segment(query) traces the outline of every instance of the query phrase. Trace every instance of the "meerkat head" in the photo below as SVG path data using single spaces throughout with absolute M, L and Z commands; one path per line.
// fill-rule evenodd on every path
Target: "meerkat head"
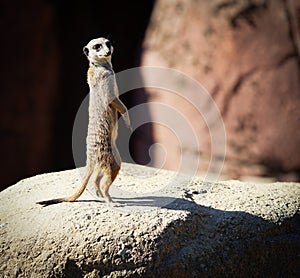
M 98 38 L 90 41 L 83 49 L 84 54 L 85 54 L 90 62 L 99 63 L 106 61 L 110 62 L 112 53 L 113 53 L 113 47 L 108 39 L 104 38 Z

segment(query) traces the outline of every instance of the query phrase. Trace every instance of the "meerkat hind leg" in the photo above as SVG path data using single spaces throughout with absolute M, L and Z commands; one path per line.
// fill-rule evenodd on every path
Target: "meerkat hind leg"
M 107 203 L 111 203 L 113 202 L 111 197 L 108 191 L 109 191 L 109 188 L 112 183 L 112 180 L 110 175 L 104 175 L 101 181 L 100 186 L 101 191 Z
M 100 188 L 100 183 L 103 176 L 101 172 L 99 172 L 101 171 L 97 172 L 94 182 L 96 188 L 96 192 L 97 196 L 104 197 L 102 192 Z
M 100 188 L 104 197 L 108 203 L 112 203 L 113 201 L 109 193 L 109 189 L 111 185 L 114 181 L 119 171 L 119 168 L 118 168 L 113 171 L 110 171 L 110 173 L 105 173 L 102 179 L 100 184 Z

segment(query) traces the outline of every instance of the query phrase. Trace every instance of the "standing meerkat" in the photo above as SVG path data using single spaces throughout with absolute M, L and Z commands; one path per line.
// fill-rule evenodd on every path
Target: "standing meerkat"
M 79 198 L 84 191 L 92 174 L 96 171 L 95 181 L 96 191 L 99 196 L 104 197 L 107 202 L 113 202 L 109 193 L 109 189 L 118 174 L 120 169 L 121 159 L 116 144 L 118 129 L 118 112 L 122 115 L 128 127 L 130 127 L 130 122 L 128 112 L 126 107 L 120 100 L 114 72 L 111 63 L 111 58 L 113 51 L 113 47 L 108 39 L 102 38 L 98 38 L 90 41 L 83 49 L 84 53 L 87 57 L 89 61 L 89 67 L 87 77 L 90 90 L 89 109 L 89 119 L 87 141 L 87 151 L 86 172 L 82 184 L 72 196 L 68 197 L 42 201 L 37 204 L 48 205 L 63 202 L 72 202 Z

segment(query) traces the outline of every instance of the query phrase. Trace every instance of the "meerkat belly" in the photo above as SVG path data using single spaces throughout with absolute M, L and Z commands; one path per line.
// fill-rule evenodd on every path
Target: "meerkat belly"
M 114 135 L 117 128 L 117 116 L 115 111 L 109 109 L 103 113 L 106 113 L 100 117 L 96 117 L 90 118 L 88 130 L 87 143 L 87 159 L 94 161 L 101 164 L 103 163 L 107 163 L 107 161 L 114 151 L 115 145 L 115 141 L 116 139 Z

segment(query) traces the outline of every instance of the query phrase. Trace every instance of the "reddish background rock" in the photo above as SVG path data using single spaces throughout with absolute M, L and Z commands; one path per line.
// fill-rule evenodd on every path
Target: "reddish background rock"
M 300 72 L 299 23 L 300 3 L 295 1 L 187 1 L 179 0 L 173 1 L 157 0 L 145 38 L 142 59 L 142 66 L 156 65 L 175 68 L 191 76 L 205 86 L 214 99 L 222 115 L 225 124 L 227 137 L 227 151 L 225 168 L 223 173 L 231 177 L 240 177 L 244 175 L 276 175 L 279 179 L 281 174 L 295 171 L 299 173 L 300 165 L 300 134 L 299 130 L 300 116 L 300 85 L 299 80 Z M 172 137 L 164 136 L 162 130 L 154 125 L 154 137 L 168 145 L 168 149 L 174 157 L 166 162 L 166 168 L 175 169 L 180 154 L 177 144 Z M 202 148 L 199 155 L 205 157 L 210 155 L 210 139 L 207 131 L 203 125 L 198 133 Z M 183 103 L 173 104 L 181 107 L 196 130 L 200 127 L 189 112 L 190 108 Z M 149 99 L 169 103 L 176 102 L 171 94 L 167 100 L 151 90 L 149 94 Z M 293 176 L 283 176 L 283 178 L 298 178 Z
M 50 168 L 53 157 L 52 143 L 54 134 L 52 133 L 54 121 L 53 115 L 57 104 L 58 97 L 57 92 L 59 71 L 58 60 L 59 56 L 57 43 L 54 30 L 54 9 L 48 2 L 36 1 L 20 1 L 18 2 L 7 2 L 1 4 L 1 23 L 3 34 L 1 46 L 1 64 L 2 68 L 1 87 L 1 112 L 0 123 L 1 131 L 0 135 L 1 141 L 0 147 L 1 153 L 1 181 L 0 188 L 3 188 L 5 184 L 29 175 L 36 171 L 45 171 Z

